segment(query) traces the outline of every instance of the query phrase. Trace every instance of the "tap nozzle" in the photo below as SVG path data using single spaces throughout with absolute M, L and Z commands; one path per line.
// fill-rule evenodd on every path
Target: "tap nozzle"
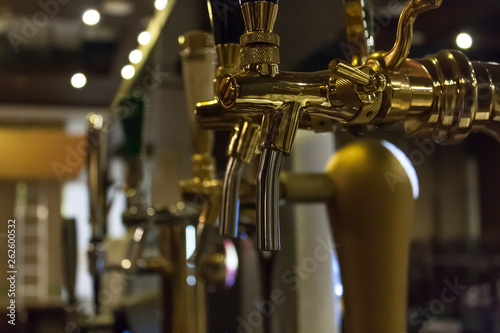
M 220 231 L 221 235 L 232 237 L 237 237 L 238 233 L 239 190 L 244 163 L 250 163 L 254 155 L 257 147 L 260 134 L 260 126 L 249 121 L 245 121 L 243 124 L 235 126 L 231 140 L 229 144 L 227 153 L 229 159 L 224 180 L 222 196 L 222 210 L 220 218 Z
M 262 251 L 273 251 L 280 250 L 279 198 L 279 176 L 283 159 L 287 155 L 291 153 L 293 143 L 299 122 L 300 108 L 300 104 L 295 102 L 284 104 L 281 108 L 265 115 L 262 127 L 262 132 L 260 148 L 262 152 L 258 171 L 257 184 L 257 226 L 258 248 Z
M 262 251 L 276 251 L 281 249 L 280 236 L 279 205 L 279 176 L 283 159 L 285 154 L 281 151 L 270 148 L 263 148 L 258 170 L 257 187 L 257 233 L 258 249 Z
M 238 233 L 239 191 L 239 187 L 241 180 L 241 176 L 243 169 L 242 161 L 235 157 L 230 157 L 227 166 L 223 185 L 222 202 L 220 221 L 220 233 L 225 236 L 232 237 L 237 237 Z

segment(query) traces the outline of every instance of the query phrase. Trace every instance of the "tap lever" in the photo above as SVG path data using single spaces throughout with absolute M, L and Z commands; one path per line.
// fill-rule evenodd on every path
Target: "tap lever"
M 427 11 L 439 8 L 441 5 L 443 0 L 409 0 L 406 4 L 400 16 L 395 43 L 392 49 L 384 55 L 385 62 L 389 70 L 397 72 L 403 65 L 405 63 L 411 48 L 413 35 L 413 25 L 418 15 Z
M 387 86 L 386 77 L 382 74 L 376 73 L 372 68 L 365 66 L 358 68 L 342 60 L 334 59 L 329 65 L 330 71 L 333 75 L 330 80 L 332 87 L 336 87 L 338 83 L 336 79 L 341 78 L 347 80 L 356 85 L 354 89 L 360 100 L 364 105 L 368 105 L 374 103 Z M 372 117 L 365 117 L 365 120 L 371 121 Z M 372 114 L 377 115 L 372 110 Z
M 344 61 L 337 59 L 335 59 L 330 62 L 329 67 L 330 71 L 334 74 L 346 79 L 354 83 L 365 86 L 370 86 L 374 84 L 374 78 L 368 74 Z

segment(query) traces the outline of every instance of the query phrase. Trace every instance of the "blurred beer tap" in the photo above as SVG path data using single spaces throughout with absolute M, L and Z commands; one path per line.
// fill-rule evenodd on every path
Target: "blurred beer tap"
M 137 262 L 141 258 L 147 236 L 150 229 L 154 212 L 150 207 L 149 193 L 150 191 L 149 187 L 145 180 L 143 148 L 144 106 L 144 100 L 140 97 L 127 96 L 120 101 L 118 117 L 121 121 L 124 134 L 124 153 L 126 173 L 125 186 L 126 204 L 126 208 L 122 215 L 122 220 L 126 227 L 134 229 L 131 241 L 128 248 L 127 257 L 130 263 L 130 267 L 126 270 L 128 274 L 136 274 L 139 268 Z
M 88 115 L 87 150 L 88 186 L 89 192 L 91 232 L 92 236 L 89 249 L 89 269 L 93 279 L 95 312 L 100 313 L 100 306 L 99 293 L 101 286 L 101 279 L 105 269 L 105 255 L 103 242 L 107 232 L 107 225 L 106 220 L 109 207 L 107 203 L 108 172 L 108 139 L 107 134 L 103 129 L 107 121 L 102 114 L 91 113 Z
M 199 258 L 198 254 L 202 252 L 208 237 L 209 229 L 216 226 L 219 216 L 221 183 L 216 177 L 216 171 L 215 160 L 212 154 L 214 139 L 213 131 L 202 129 L 196 121 L 194 111 L 199 101 L 212 99 L 214 94 L 213 85 L 213 80 L 215 73 L 215 51 L 213 37 L 210 33 L 199 31 L 191 31 L 180 37 L 181 56 L 187 108 L 191 131 L 191 140 L 193 149 L 192 166 L 192 179 L 184 180 L 180 183 L 183 200 L 187 202 L 196 202 L 200 211 L 199 218 L 196 225 L 197 231 L 197 246 L 190 260 L 198 263 Z
M 344 0 L 346 25 L 346 36 L 349 47 L 349 51 L 351 55 L 351 64 L 354 66 L 358 66 L 364 63 L 370 54 L 371 54 L 375 51 L 375 47 L 373 29 L 373 15 L 372 0 Z

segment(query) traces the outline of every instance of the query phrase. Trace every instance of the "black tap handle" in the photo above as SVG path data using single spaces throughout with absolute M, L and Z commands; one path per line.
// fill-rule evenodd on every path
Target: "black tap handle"
M 212 27 L 214 35 L 215 45 L 234 43 L 239 44 L 240 42 L 240 37 L 245 31 L 244 22 L 238 0 L 209 0 L 208 5 L 212 23 Z

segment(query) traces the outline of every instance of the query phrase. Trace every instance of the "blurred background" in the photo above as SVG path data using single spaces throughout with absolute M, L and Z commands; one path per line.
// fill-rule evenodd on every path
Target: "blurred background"
M 211 30 L 205 0 L 95 0 L 91 1 L 53 0 L 0 0 L 0 250 L 1 268 L 7 261 L 7 219 L 17 220 L 17 300 L 19 324 L 29 332 L 57 332 L 47 326 L 53 317 L 63 316 L 68 295 L 63 286 L 64 221 L 75 220 L 77 261 L 76 296 L 81 304 L 91 304 L 93 298 L 87 255 L 90 232 L 85 148 L 88 113 L 113 113 L 112 103 L 121 95 L 137 91 L 143 94 L 145 104 L 144 147 L 150 164 L 151 198 L 154 205 L 168 205 L 181 200 L 177 182 L 190 176 L 191 149 L 182 80 L 178 38 L 188 30 Z M 460 145 L 443 147 L 426 140 L 408 140 L 397 129 L 386 133 L 367 134 L 386 138 L 407 153 L 419 177 L 420 191 L 412 234 L 408 320 L 408 332 L 433 332 L 500 333 L 500 145 L 486 135 L 473 135 Z M 416 23 L 411 58 L 417 58 L 446 49 L 460 49 L 472 60 L 500 62 L 500 3 L 496 0 L 445 0 L 440 9 L 420 16 Z M 276 30 L 281 38 L 282 70 L 311 71 L 325 69 L 332 58 L 346 59 L 344 9 L 342 0 L 281 0 Z M 108 219 L 109 237 L 119 239 L 127 233 L 120 218 L 125 206 L 122 130 L 110 130 L 110 175 L 115 191 Z M 394 42 L 397 22 L 404 0 L 373 0 L 377 50 L 389 50 Z M 6 270 L 0 272 L 0 314 L 8 306 Z M 226 134 L 219 134 L 216 150 L 219 171 L 224 170 Z M 339 148 L 354 139 L 347 133 L 337 133 L 333 142 Z M 443 289 L 460 285 L 452 299 L 443 299 Z M 164 25 L 158 23 L 160 13 L 168 7 Z M 1 320 L 0 332 L 15 332 Z

